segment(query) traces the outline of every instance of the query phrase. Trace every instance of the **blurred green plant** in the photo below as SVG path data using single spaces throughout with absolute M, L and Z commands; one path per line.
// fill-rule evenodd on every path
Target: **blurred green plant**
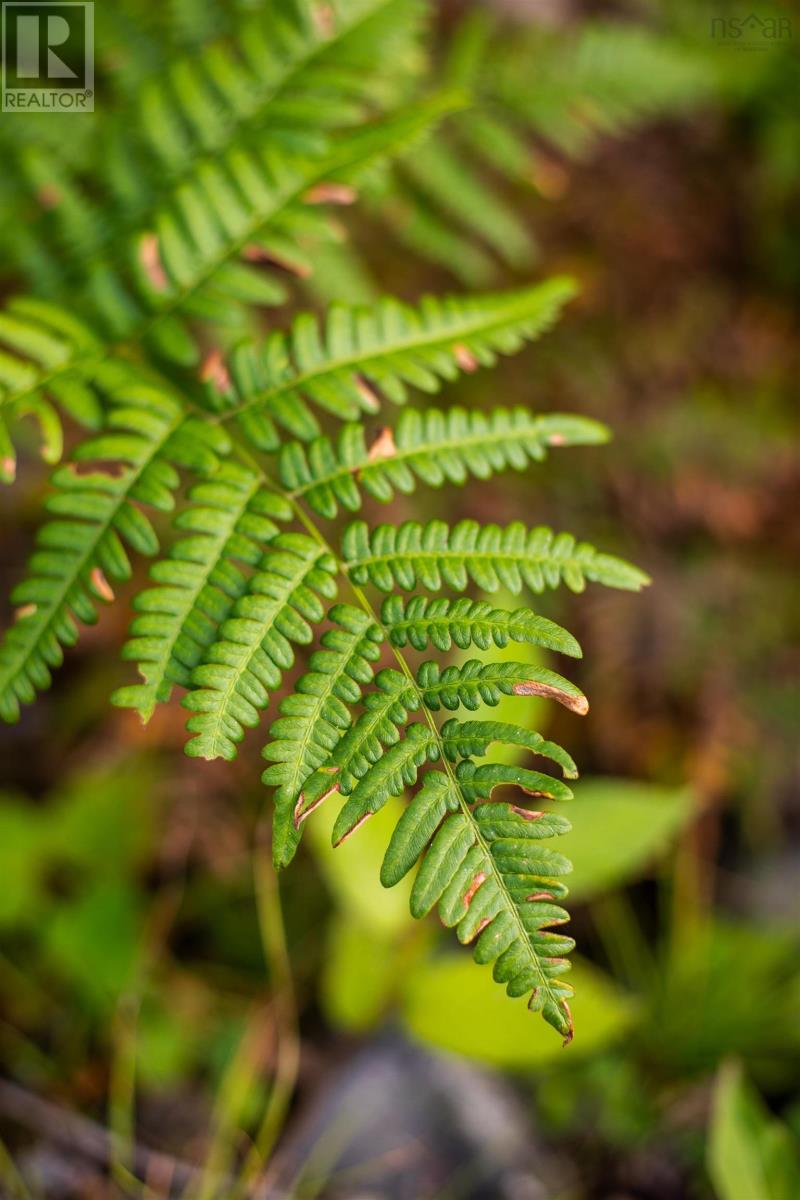
M 744 1077 L 740 1064 L 729 1062 L 720 1069 L 715 1088 L 712 1120 L 708 1154 L 708 1168 L 719 1200 L 791 1200 L 800 1193 L 800 1148 L 783 1125 L 771 1116 Z
M 609 469 L 542 464 L 537 494 L 522 475 L 483 491 L 486 518 L 500 525 L 535 507 L 538 521 L 579 526 L 610 545 L 624 527 L 656 566 L 660 586 L 644 605 L 591 589 L 574 616 L 587 656 L 578 682 L 600 699 L 577 757 L 601 774 L 580 783 L 569 836 L 586 988 L 577 1056 L 560 1057 L 538 1027 L 517 1030 L 516 1014 L 458 954 L 445 953 L 436 927 L 409 919 L 407 882 L 388 892 L 377 884 L 382 850 L 403 805 L 393 796 L 352 842 L 330 849 L 335 813 L 325 804 L 308 824 L 307 850 L 282 886 L 292 962 L 314 1074 L 319 1000 L 329 1026 L 366 1034 L 393 1017 L 420 1038 L 514 1070 L 530 1087 L 539 1120 L 588 1185 L 637 1190 L 628 1172 L 644 1157 L 641 1195 L 653 1195 L 663 1158 L 684 1173 L 672 1189 L 706 1195 L 705 1156 L 720 1200 L 797 1190 L 786 1142 L 731 1069 L 720 1075 L 708 1156 L 702 1144 L 709 1078 L 731 1054 L 796 1129 L 798 975 L 790 803 L 798 722 L 791 652 L 800 607 L 792 587 L 796 362 L 787 303 L 798 277 L 796 54 L 790 45 L 750 56 L 714 47 L 696 4 L 641 5 L 641 20 L 510 22 L 483 8 L 461 26 L 442 5 L 441 30 L 426 30 L 426 5 L 397 0 L 346 5 L 310 6 L 311 23 L 293 25 L 294 6 L 255 5 L 119 2 L 98 12 L 98 113 L 81 121 L 19 117 L 0 122 L 3 278 L 75 314 L 128 328 L 127 300 L 144 306 L 136 276 L 166 266 L 136 232 L 163 238 L 165 213 L 183 229 L 230 145 L 246 153 L 276 137 L 300 157 L 323 151 L 315 124 L 323 110 L 335 142 L 446 82 L 447 99 L 423 112 L 410 152 L 386 155 L 358 180 L 356 221 L 308 205 L 291 231 L 274 230 L 223 280 L 226 298 L 201 289 L 183 327 L 204 330 L 198 361 L 164 367 L 178 391 L 224 390 L 228 346 L 264 326 L 267 304 L 338 300 L 370 305 L 383 288 L 410 296 L 448 276 L 482 287 L 538 261 L 581 275 L 585 299 L 539 351 L 535 392 L 608 419 L 621 436 Z M 143 733 L 149 777 L 138 802 L 126 792 L 141 763 L 73 776 L 62 769 L 63 750 L 103 720 L 103 735 L 125 742 L 130 728 L 102 716 L 95 694 L 113 669 L 100 656 L 120 634 L 110 614 L 37 718 L 56 731 L 48 761 L 28 749 L 43 727 L 28 719 L 6 758 L 8 778 L 56 777 L 55 791 L 34 801 L 12 795 L 0 824 L 3 1019 L 0 1048 L 7 1072 L 91 1108 L 102 1102 L 109 1024 L 127 983 L 141 981 L 142 934 L 163 897 L 151 784 L 165 773 L 148 748 L 178 742 L 169 712 Z M 266 1152 L 281 1120 L 296 1041 L 284 1011 L 276 1044 L 262 978 L 281 990 L 260 959 L 255 894 L 244 857 L 228 870 L 198 843 L 170 934 L 162 933 L 115 1076 L 129 1081 L 131 1054 L 141 1089 L 183 1097 L 202 1081 L 217 1098 L 204 1188 L 231 1188 L 216 1177 L 266 1116 Z M 22 449 L 27 468 L 3 513 L 6 559 L 19 562 L 21 534 L 40 503 L 34 421 L 53 461 L 75 440 L 74 419 L 97 426 L 114 412 L 90 380 L 70 375 L 72 350 L 91 358 L 98 343 L 48 310 L 19 307 L 4 323 L 0 425 Z M 328 459 L 321 487 L 307 447 L 284 467 L 323 510 L 350 503 L 356 485 L 332 415 L 320 410 L 317 452 Z M 471 464 L 438 461 L 430 447 L 395 470 L 377 464 L 365 505 L 394 487 L 392 520 L 413 518 L 406 481 L 437 482 Z M 487 377 L 467 371 L 457 398 L 467 409 L 532 402 L 525 359 Z M 501 697 L 492 718 L 551 736 L 549 706 L 540 696 Z M 211 770 L 201 792 L 219 793 L 249 834 L 247 763 L 226 784 Z M 544 648 L 522 642 L 489 648 L 488 659 L 547 670 Z M 147 361 L 163 363 L 164 339 L 189 354 L 180 328 L 161 318 L 157 302 Z M 471 512 L 457 497 L 442 497 L 434 515 L 452 527 Z M 519 768 L 526 753 L 520 733 L 492 759 Z M 204 838 L 221 853 L 226 836 L 203 806 Z M 488 661 L 482 647 L 452 647 L 448 662 Z M 131 1140 L 131 1094 L 121 1087 L 119 1129 Z M 507 592 L 474 592 L 496 609 L 517 607 Z M 281 54 L 257 59 L 265 28 Z M 648 129 L 620 153 L 608 139 Z M 466 996 L 481 1019 L 459 1029 Z M 20 379 L 37 355 L 50 356 L 43 372 Z M 9 439 L 2 441 L 5 476 L 15 471 Z M 285 1056 L 274 1105 L 275 1047 Z M 103 600 L 110 574 L 88 582 Z M 333 103 L 331 77 L 351 91 Z M 692 123 L 653 119 L 694 112 Z

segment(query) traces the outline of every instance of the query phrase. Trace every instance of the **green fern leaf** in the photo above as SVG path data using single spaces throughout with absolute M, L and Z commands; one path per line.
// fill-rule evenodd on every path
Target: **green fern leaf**
M 390 797 L 401 794 L 404 788 L 415 784 L 420 767 L 428 761 L 436 761 L 440 755 L 436 736 L 428 726 L 420 723 L 412 723 L 405 729 L 405 736 L 383 753 L 369 772 L 354 788 L 346 800 L 335 822 L 332 837 L 334 846 L 339 845 L 372 815 L 381 809 Z
M 102 421 L 102 403 L 91 383 L 91 368 L 101 355 L 102 345 L 86 327 L 72 315 L 52 305 L 27 297 L 17 297 L 8 302 L 0 317 L 0 482 L 12 482 L 16 472 L 16 457 L 11 437 L 12 426 L 22 417 L 30 414 L 38 423 L 42 439 L 42 457 L 52 464 L 61 458 L 63 443 L 62 425 L 55 404 L 68 415 L 90 429 L 98 429 Z
M 223 432 L 203 422 L 186 417 L 178 400 L 145 384 L 121 382 L 116 372 L 107 378 L 116 382 L 105 432 L 80 445 L 71 463 L 56 470 L 52 479 L 56 489 L 45 505 L 54 518 L 40 529 L 37 549 L 29 564 L 29 576 L 13 591 L 12 602 L 18 606 L 17 619 L 0 646 L 0 713 L 6 721 L 18 719 L 20 703 L 31 703 L 36 691 L 50 686 L 50 669 L 61 664 L 64 646 L 72 646 L 79 636 L 76 620 L 92 624 L 96 619 L 96 603 L 113 599 L 112 582 L 126 581 L 132 572 L 125 544 L 139 554 L 156 554 L 159 540 L 140 504 L 168 512 L 180 479 L 175 466 L 186 466 L 198 471 L 215 470 L 219 453 L 228 447 Z M 109 469 L 90 465 L 110 463 Z
M 367 693 L 363 701 L 365 710 L 338 743 L 326 763 L 315 771 L 304 784 L 294 816 L 295 822 L 298 827 L 327 795 L 337 792 L 347 796 L 384 753 L 384 748 L 394 746 L 399 740 L 409 714 L 418 710 L 421 702 L 418 692 L 412 681 L 398 671 L 388 668 L 379 672 L 375 680 L 376 690 Z
M 335 448 L 328 438 L 317 438 L 307 450 L 296 442 L 282 447 L 279 468 L 282 485 L 296 498 L 304 498 L 315 511 L 328 518 L 336 517 L 339 504 L 349 511 L 357 511 L 361 503 L 359 487 L 382 503 L 392 500 L 396 489 L 407 495 L 414 491 L 418 479 L 433 487 L 447 482 L 463 485 L 471 475 L 483 479 L 508 468 L 523 470 L 530 462 L 545 459 L 548 446 L 595 444 L 606 441 L 609 434 L 601 424 L 585 418 L 557 414 L 535 415 L 524 409 L 496 409 L 488 414 L 455 408 L 443 413 L 435 409 L 402 412 L 395 431 L 385 427 L 368 450 L 362 424 L 345 424 Z
M 111 699 L 115 705 L 137 709 L 145 723 L 150 719 L 156 705 L 169 699 L 174 684 L 189 688 L 192 673 L 216 638 L 217 631 L 248 588 L 248 577 L 239 566 L 257 567 L 265 545 L 280 531 L 274 521 L 288 521 L 293 513 L 284 498 L 263 488 L 260 476 L 232 463 L 223 464 L 211 480 L 196 485 L 189 493 L 190 506 L 177 517 L 175 527 L 189 534 L 175 542 L 167 558 L 153 565 L 149 574 L 156 585 L 138 594 L 133 604 L 138 612 L 122 657 L 136 662 L 144 683 L 119 689 Z
M 497 705 L 501 695 L 536 695 L 555 700 L 570 710 L 582 715 L 588 711 L 588 702 L 581 690 L 556 672 L 528 664 L 510 662 L 484 663 L 474 659 L 460 665 L 451 665 L 443 669 L 434 661 L 421 663 L 417 673 L 417 681 L 427 707 L 435 711 L 442 707 L 452 710 L 462 706 L 474 711 L 483 704 Z
M 195 178 L 181 186 L 172 202 L 157 210 L 149 228 L 135 239 L 132 280 L 127 282 L 127 268 L 118 274 L 100 270 L 89 280 L 89 301 L 115 337 L 143 339 L 155 353 L 183 366 L 193 366 L 198 360 L 197 344 L 185 321 L 198 316 L 240 331 L 248 327 L 250 306 L 281 303 L 286 292 L 274 277 L 247 260 L 267 257 L 256 248 L 272 235 L 292 241 L 301 232 L 323 238 L 330 236 L 325 204 L 352 201 L 355 187 L 371 177 L 391 157 L 405 151 L 459 101 L 451 97 L 438 97 L 337 137 L 322 153 L 299 155 L 268 145 L 259 150 L 232 150 L 201 165 Z
M 525 748 L 537 755 L 549 758 L 560 766 L 565 778 L 578 778 L 578 770 L 571 756 L 560 746 L 543 738 L 540 734 L 510 723 L 494 721 L 463 721 L 453 717 L 443 725 L 440 731 L 445 755 L 450 761 L 455 762 L 462 758 L 485 756 L 490 745 L 494 743 Z
M 379 525 L 371 532 L 365 522 L 355 521 L 345 531 L 342 546 L 343 558 L 351 579 L 358 584 L 370 583 L 386 593 L 396 586 L 408 591 L 418 586 L 435 593 L 445 586 L 462 593 L 471 579 L 481 590 L 491 592 L 503 587 L 515 594 L 525 585 L 538 594 L 548 587 L 555 588 L 562 580 L 572 591 L 581 592 L 587 580 L 626 590 L 638 590 L 649 581 L 645 573 L 618 558 L 600 553 L 586 542 L 577 543 L 570 533 L 555 534 L 544 526 L 529 531 L 518 521 L 503 529 L 496 525 L 481 526 L 473 520 L 463 520 L 453 527 L 435 519 L 424 525 L 411 520 L 398 527 Z
M 314 317 L 304 314 L 296 319 L 290 338 L 276 332 L 259 348 L 249 342 L 238 348 L 229 361 L 230 389 L 219 401 L 226 420 L 235 416 L 244 435 L 258 450 L 273 451 L 278 445 L 275 421 L 304 442 L 319 435 L 319 426 L 308 401 L 346 422 L 378 410 L 381 395 L 398 404 L 405 403 L 409 387 L 435 393 L 443 380 L 452 381 L 461 371 L 494 364 L 497 354 L 515 354 L 525 342 L 538 336 L 552 324 L 566 301 L 574 294 L 574 286 L 569 279 L 555 278 L 537 286 L 519 291 L 473 297 L 425 298 L 417 309 L 386 298 L 370 309 L 332 305 L 322 331 Z M 600 441 L 600 426 L 572 417 L 566 436 Z M 530 456 L 534 456 L 533 441 L 547 436 L 546 426 L 539 426 L 531 438 Z M 323 471 L 337 465 L 321 457 L 316 470 Z M 344 446 L 344 464 L 360 448 Z M 426 469 L 422 453 L 417 462 L 421 476 Z M 292 471 L 290 456 L 284 463 L 284 471 Z M 314 454 L 327 456 L 323 445 Z M 411 438 L 413 425 L 406 427 Z
M 364 613 L 347 605 L 333 606 L 328 615 L 337 627 L 326 631 L 321 638 L 322 649 L 311 655 L 308 671 L 301 676 L 292 695 L 283 699 L 279 706 L 280 717 L 270 728 L 270 739 L 262 755 L 274 764 L 263 772 L 263 783 L 276 787 L 273 829 L 273 855 L 277 866 L 285 866 L 293 857 L 299 842 L 299 821 L 295 823 L 303 785 L 310 775 L 325 762 L 352 724 L 351 708 L 360 701 L 363 688 L 373 681 L 373 664 L 379 657 L 383 633 Z
M 365 711 L 337 744 L 327 761 L 306 780 L 294 815 L 298 826 L 326 796 L 335 792 L 345 796 L 380 762 L 387 748 L 399 743 L 409 713 L 417 710 L 422 702 L 432 712 L 443 707 L 452 710 L 462 706 L 474 711 L 482 705 L 497 706 L 502 695 L 537 695 L 555 700 L 576 713 L 585 714 L 589 704 L 580 689 L 555 672 L 522 663 L 485 663 L 471 660 L 460 666 L 453 665 L 442 669 L 434 662 L 424 662 L 418 669 L 416 681 L 390 668 L 380 671 L 375 679 L 376 689 L 364 697 Z M 553 746 L 553 758 L 574 770 L 574 763 Z
M 386 853 L 380 878 L 386 887 L 394 885 L 411 869 L 421 854 L 426 853 L 413 885 L 411 907 L 414 917 L 422 917 L 437 905 L 442 923 L 456 928 L 460 942 L 475 942 L 474 958 L 480 963 L 494 963 L 494 976 L 512 996 L 530 995 L 528 1007 L 539 1012 L 568 1040 L 572 1035 L 572 1021 L 568 1002 L 573 990 L 557 978 L 569 965 L 561 956 L 573 949 L 573 940 L 551 931 L 551 926 L 564 924 L 569 915 L 554 902 L 566 893 L 560 878 L 571 869 L 568 859 L 541 847 L 541 840 L 569 831 L 569 823 L 558 815 L 536 813 L 507 803 L 470 804 L 462 791 L 463 763 L 456 778 L 432 770 L 399 821 Z M 488 781 L 482 791 L 492 791 Z
M 524 608 L 511 611 L 495 608 L 487 602 L 475 601 L 462 597 L 457 600 L 419 596 L 407 599 L 394 595 L 384 599 L 381 611 L 381 621 L 387 627 L 392 645 L 403 647 L 410 643 L 416 650 L 425 651 L 429 643 L 445 653 L 455 643 L 459 648 L 466 649 L 473 645 L 487 651 L 493 644 L 502 648 L 513 642 L 539 645 L 576 657 L 581 657 L 581 649 L 574 637 L 555 623 Z
M 182 702 L 194 714 L 186 726 L 194 735 L 185 749 L 189 756 L 233 759 L 246 727 L 256 726 L 259 714 L 281 682 L 282 673 L 294 664 L 292 643 L 307 644 L 313 640 L 312 626 L 322 621 L 326 613 L 320 597 L 330 599 L 336 595 L 335 560 L 317 542 L 301 533 L 278 534 L 268 545 L 249 587 L 249 593 L 236 602 L 231 617 L 222 625 L 217 638 L 191 676 L 193 687 Z

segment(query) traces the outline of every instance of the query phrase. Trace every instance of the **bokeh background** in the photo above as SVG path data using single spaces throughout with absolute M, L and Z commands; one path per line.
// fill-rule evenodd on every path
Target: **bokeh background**
M 557 271 L 575 275 L 581 292 L 558 327 L 528 352 L 451 388 L 447 402 L 581 411 L 613 427 L 610 446 L 571 451 L 524 475 L 396 502 L 392 514 L 530 521 L 573 530 L 645 567 L 654 581 L 643 596 L 599 591 L 543 597 L 542 609 L 576 632 L 585 650 L 576 678 L 593 703 L 581 724 L 536 702 L 513 716 L 566 743 L 583 770 L 571 813 L 577 1038 L 565 1052 L 551 1030 L 505 999 L 433 923 L 412 923 L 402 889 L 383 893 L 376 874 L 393 813 L 388 809 L 334 856 L 323 808 L 294 867 L 277 882 L 269 865 L 268 808 L 255 736 L 234 764 L 198 764 L 182 757 L 184 713 L 173 705 L 143 729 L 134 714 L 110 709 L 108 695 L 129 676 L 118 654 L 131 615 L 127 601 L 103 613 L 47 692 L 16 727 L 0 729 L 0 1170 L 8 1196 L 239 1196 L 257 1178 L 260 1196 L 664 1200 L 792 1200 L 799 1195 L 800 1081 L 800 649 L 797 293 L 800 286 L 800 16 L 790 6 L 621 1 L 434 5 L 429 82 L 477 85 L 485 104 L 456 118 L 410 156 L 388 209 L 379 199 L 343 219 L 359 260 L 322 249 L 296 308 L 342 298 L 505 286 Z M 4 293 L 18 289 L 49 214 L 46 190 L 95 154 L 95 119 L 1 116 Z M 98 96 L 122 113 L 140 75 L 229 35 L 249 4 L 98 4 Z M 48 481 L 27 431 L 17 485 L 0 495 L 0 556 L 9 591 L 24 566 Z M 743 38 L 727 37 L 715 20 L 758 17 Z M 767 18 L 788 20 L 790 32 L 767 36 Z M 22 195 L 40 197 L 17 227 Z

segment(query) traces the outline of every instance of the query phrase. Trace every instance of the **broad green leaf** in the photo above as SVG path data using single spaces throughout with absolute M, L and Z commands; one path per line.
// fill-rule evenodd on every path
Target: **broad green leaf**
M 718 1200 L 795 1200 L 800 1194 L 800 1150 L 785 1127 L 770 1115 L 758 1096 L 745 1080 L 740 1065 L 730 1061 L 720 1069 L 716 1082 L 707 1157 L 708 1168 Z
M 394 797 L 358 830 L 357 834 L 334 849 L 331 844 L 331 837 L 338 810 L 333 801 L 323 804 L 307 822 L 308 835 L 319 865 L 341 913 L 375 935 L 386 937 L 408 928 L 413 923 L 409 910 L 411 880 L 407 879 L 389 890 L 380 884 L 380 871 L 387 844 L 405 806 L 400 800 Z
M 552 1030 L 520 1003 L 511 1003 L 492 978 L 491 971 L 476 968 L 469 955 L 449 955 L 418 967 L 409 978 L 402 1003 L 402 1016 L 410 1031 L 420 1039 L 436 1047 L 507 1069 L 535 1068 L 550 1063 L 566 1052 L 570 1057 L 595 1052 L 627 1031 L 637 1016 L 635 1003 L 615 986 L 612 980 L 585 962 L 574 961 L 569 977 L 576 994 L 570 1003 L 575 1020 L 576 1036 L 569 1050 L 564 1053 Z
M 356 1031 L 370 1028 L 378 1021 L 397 983 L 398 949 L 396 941 L 355 920 L 349 915 L 335 914 L 328 929 L 321 987 L 321 1001 L 326 1016 L 331 1023 L 343 1029 Z
M 95 1009 L 108 1011 L 133 980 L 139 955 L 142 930 L 141 896 L 129 882 L 102 879 L 86 889 L 75 902 L 55 909 L 44 931 L 44 946 L 49 959 Z
M 0 927 L 14 925 L 24 920 L 29 920 L 38 913 L 41 887 L 40 873 L 40 809 L 12 795 L 2 794 L 0 798 L 0 873 L 3 882 L 0 891 Z
M 570 878 L 570 894 L 572 898 L 586 898 L 643 875 L 654 861 L 664 854 L 680 829 L 690 820 L 694 806 L 692 793 L 687 788 L 669 788 L 644 782 L 604 777 L 580 780 L 574 785 L 575 796 L 567 808 L 562 807 L 557 810 L 568 816 L 573 830 L 563 839 L 563 851 L 573 864 L 573 873 Z

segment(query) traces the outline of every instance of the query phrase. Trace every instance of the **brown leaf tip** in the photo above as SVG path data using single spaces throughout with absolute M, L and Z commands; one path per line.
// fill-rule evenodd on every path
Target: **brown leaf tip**
M 61 192 L 53 183 L 45 183 L 37 190 L 37 199 L 41 207 L 46 210 L 55 208 L 61 201 Z
M 393 457 L 397 454 L 397 449 L 392 429 L 388 426 L 381 429 L 371 446 L 368 453 L 368 462 L 372 463 L 379 460 L 385 460 Z
M 534 821 L 539 819 L 544 816 L 544 812 L 540 811 L 529 810 L 517 805 L 510 805 L 510 810 L 525 820 Z M 529 794 L 544 795 L 548 795 L 545 793 L 527 793 Z M 547 798 L 552 798 L 548 796 Z
M 462 343 L 458 343 L 453 346 L 453 352 L 457 363 L 461 370 L 470 373 L 476 371 L 479 366 L 478 360 L 470 349 Z
M 315 6 L 312 11 L 312 19 L 318 36 L 323 39 L 330 39 L 333 35 L 335 31 L 335 15 L 333 7 L 330 3 L 322 3 Z
M 140 261 L 149 282 L 155 291 L 162 292 L 168 290 L 169 282 L 163 266 L 160 255 L 158 236 L 153 232 L 142 235 L 139 245 L 139 255 Z
M 358 197 L 357 191 L 350 185 L 333 181 L 325 181 L 314 185 L 305 192 L 304 199 L 307 204 L 325 204 L 348 205 L 354 204 Z
M 566 1000 L 561 1000 L 561 1006 L 567 1018 L 568 1030 L 561 1047 L 566 1048 L 571 1043 L 574 1037 L 574 1022 L 570 1007 Z
M 20 621 L 32 616 L 37 612 L 38 606 L 34 603 L 29 603 L 21 606 L 15 610 L 14 617 L 16 621 Z
M 582 694 L 573 695 L 557 687 L 536 681 L 526 680 L 513 685 L 512 692 L 516 695 L 535 695 L 555 700 L 570 710 L 580 715 L 585 715 L 589 710 L 589 704 L 587 698 Z
M 90 580 L 92 588 L 98 597 L 108 602 L 112 602 L 115 598 L 115 594 L 109 583 L 105 574 L 100 567 L 94 566 L 90 573 Z
M 308 278 L 312 273 L 312 269 L 309 264 L 301 262 L 255 243 L 249 243 L 242 249 L 242 256 L 246 261 L 257 264 L 266 263 L 276 266 L 300 278 Z
M 355 380 L 355 384 L 362 401 L 367 411 L 376 412 L 380 409 L 380 400 L 376 394 L 363 377 L 357 376 Z
M 201 365 L 199 376 L 202 382 L 207 382 L 212 384 L 218 392 L 225 394 L 230 392 L 232 387 L 230 375 L 220 349 L 214 349 L 207 356 Z

